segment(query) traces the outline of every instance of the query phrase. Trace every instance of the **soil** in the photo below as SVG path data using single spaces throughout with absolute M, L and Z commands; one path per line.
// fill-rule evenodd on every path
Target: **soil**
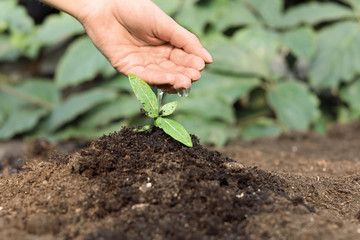
M 90 143 L 75 143 L 55 146 L 42 140 L 36 140 L 25 145 L 15 142 L 1 143 L 0 148 L 0 226 L 0 239 L 82 239 L 86 240 L 105 239 L 304 239 L 360 239 L 360 121 L 352 124 L 333 126 L 326 137 L 312 133 L 288 133 L 272 139 L 260 139 L 249 142 L 238 140 L 223 148 L 211 149 L 200 145 L 197 137 L 193 136 L 194 148 L 188 148 L 170 138 L 161 131 L 154 128 L 151 132 L 136 133 L 129 128 L 104 136 Z

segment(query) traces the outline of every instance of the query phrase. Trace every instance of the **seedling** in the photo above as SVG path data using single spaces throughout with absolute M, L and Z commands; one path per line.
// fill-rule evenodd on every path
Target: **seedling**
M 135 75 L 133 74 L 129 74 L 128 77 L 134 93 L 137 98 L 141 103 L 143 107 L 142 109 L 146 116 L 154 119 L 154 125 L 159 128 L 160 128 L 167 134 L 171 136 L 171 137 L 189 147 L 193 147 L 190 135 L 182 125 L 175 121 L 167 118 L 166 117 L 170 115 L 174 112 L 176 108 L 178 103 L 176 101 L 168 103 L 163 106 L 159 109 L 159 102 L 155 94 L 147 83 Z M 137 131 L 146 131 L 152 128 L 150 125 L 146 125 Z

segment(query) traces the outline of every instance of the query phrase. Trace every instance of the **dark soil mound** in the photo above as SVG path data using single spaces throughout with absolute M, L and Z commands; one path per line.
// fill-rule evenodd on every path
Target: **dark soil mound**
M 318 212 L 314 204 L 307 204 L 304 196 L 299 195 L 305 189 L 311 188 L 304 179 L 266 171 L 253 167 L 244 167 L 239 163 L 220 154 L 202 147 L 196 137 L 192 136 L 194 147 L 189 148 L 174 140 L 155 127 L 151 132 L 136 133 L 131 129 L 125 128 L 118 132 L 104 136 L 93 142 L 90 146 L 72 154 L 56 154 L 45 161 L 35 161 L 24 166 L 20 173 L 0 178 L 0 239 L 41 239 L 92 239 L 331 239 L 355 239 L 359 235 L 354 229 L 353 223 L 347 222 L 346 227 L 339 217 L 323 211 Z M 300 183 L 295 190 L 296 183 Z

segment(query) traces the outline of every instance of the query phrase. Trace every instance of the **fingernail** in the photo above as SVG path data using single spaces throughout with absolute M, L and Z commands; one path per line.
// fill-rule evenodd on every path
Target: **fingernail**
M 210 54 L 205 48 L 202 49 L 203 55 L 205 57 L 205 61 L 208 63 L 214 62 L 213 61 L 212 56 Z

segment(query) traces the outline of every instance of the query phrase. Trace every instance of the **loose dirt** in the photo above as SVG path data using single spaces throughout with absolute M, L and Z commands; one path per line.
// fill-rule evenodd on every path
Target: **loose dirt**
M 192 136 L 194 147 L 188 148 L 170 138 L 158 129 L 145 133 L 135 133 L 129 128 L 104 136 L 84 146 L 77 144 L 55 146 L 41 140 L 30 142 L 26 148 L 10 143 L 0 144 L 0 169 L 3 173 L 0 177 L 0 239 L 86 239 L 241 239 L 360 239 L 360 121 L 346 126 L 334 126 L 326 137 L 310 133 L 288 133 L 274 139 L 261 139 L 249 142 L 237 140 L 220 149 L 208 149 L 201 145 L 196 137 Z

